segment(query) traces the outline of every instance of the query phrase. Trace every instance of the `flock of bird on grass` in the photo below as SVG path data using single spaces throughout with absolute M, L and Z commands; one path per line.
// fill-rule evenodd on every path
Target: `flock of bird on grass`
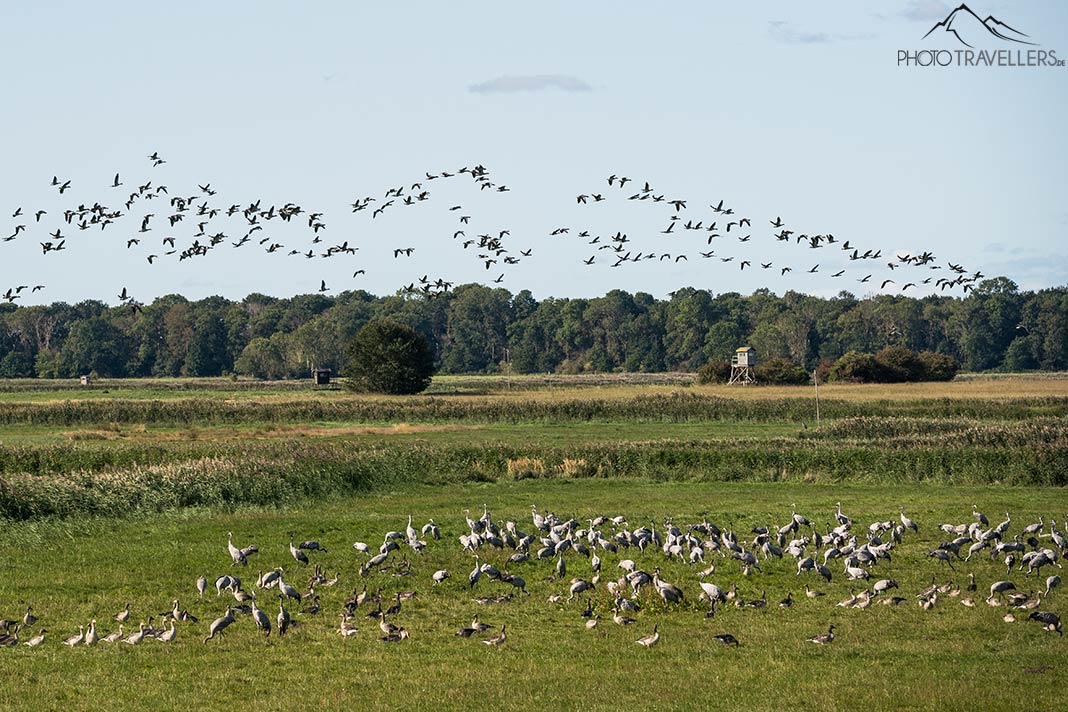
M 721 199 L 708 206 L 708 212 L 689 212 L 688 199 L 666 196 L 650 184 L 614 174 L 606 178 L 607 189 L 577 195 L 576 204 L 590 206 L 591 218 L 606 219 L 594 205 L 620 199 L 663 209 L 666 224 L 654 243 L 638 246 L 623 229 L 596 235 L 588 228 L 555 227 L 547 233 L 550 238 L 581 240 L 590 246 L 591 256 L 582 260 L 588 266 L 607 264 L 614 268 L 646 262 L 660 263 L 707 259 L 785 277 L 789 272 L 808 273 L 836 281 L 850 270 L 828 266 L 836 261 L 827 252 L 836 248 L 849 263 L 860 266 L 856 281 L 904 291 L 917 287 L 969 290 L 983 275 L 950 260 L 940 264 L 933 253 L 883 255 L 882 249 L 860 246 L 829 233 L 808 234 L 776 217 L 754 227 L 752 218 L 739 215 Z M 90 249 L 95 239 L 74 240 L 79 231 L 120 231 L 127 250 L 142 250 L 148 267 L 164 259 L 195 261 L 228 244 L 231 249 L 261 249 L 269 254 L 307 260 L 354 257 L 359 248 L 352 237 L 331 245 L 324 242 L 327 227 L 323 212 L 307 209 L 295 202 L 265 206 L 261 198 L 246 204 L 218 202 L 210 181 L 182 191 L 141 178 L 128 187 L 117 172 L 110 184 L 103 184 L 115 197 L 99 197 L 66 205 L 58 215 L 38 206 L 17 206 L 12 212 L 12 233 L 0 240 L 37 239 L 45 256 L 55 256 L 74 247 Z M 501 272 L 491 282 L 503 283 L 506 269 L 534 255 L 535 245 L 514 246 L 510 228 L 478 229 L 464 205 L 449 205 L 447 213 L 458 221 L 449 231 L 453 241 L 472 254 L 486 271 Z M 351 203 L 352 213 L 368 212 L 372 221 L 398 209 L 419 205 L 431 199 L 431 182 L 466 176 L 478 187 L 478 192 L 507 193 L 510 187 L 493 182 L 485 166 L 476 166 L 425 174 L 425 178 L 386 189 L 379 197 L 363 196 Z M 759 248 L 760 242 L 773 240 L 806 249 L 812 259 L 784 264 L 769 259 Z M 450 279 L 425 275 L 411 281 L 402 291 L 434 298 L 454 286 Z M 0 299 L 12 303 L 47 286 L 30 282 L 0 288 Z M 409 259 L 417 252 L 416 246 L 388 244 L 382 247 L 382 258 Z M 299 246 L 280 236 L 280 224 L 303 225 Z M 53 175 L 50 186 L 60 196 L 73 189 L 72 180 Z M 122 286 L 117 299 L 136 310 L 142 305 Z M 167 162 L 156 151 L 147 157 L 153 169 Z M 370 262 L 354 264 L 353 279 L 367 272 Z M 319 292 L 330 291 L 325 279 L 317 279 Z M 627 184 L 643 185 L 631 194 Z
M 766 592 L 758 598 L 742 597 L 736 581 L 727 589 L 707 580 L 717 573 L 717 563 L 747 577 L 761 572 L 772 560 L 793 559 L 797 577 L 829 583 L 837 576 L 848 580 L 851 594 L 835 607 L 864 609 L 876 604 L 899 605 L 909 600 L 891 593 L 899 586 L 893 578 L 875 578 L 875 569 L 890 565 L 895 548 L 920 529 L 901 509 L 899 521 L 876 521 L 859 530 L 837 504 L 834 513 L 836 525 L 821 533 L 795 506 L 786 525 L 752 527 L 752 539 L 704 519 L 680 528 L 669 520 L 659 530 L 654 523 L 629 530 L 625 516 L 592 518 L 584 528 L 579 521 L 542 514 L 532 505 L 532 529 L 526 534 L 515 521 L 495 522 L 485 507 L 479 519 L 466 518 L 466 530 L 458 542 L 475 563 L 464 582 L 448 584 L 453 575 L 444 568 L 429 574 L 417 571 L 408 552 L 417 557 L 442 535 L 433 519 L 417 531 L 410 515 L 405 531 L 387 531 L 378 549 L 361 541 L 352 544 L 360 560 L 356 585 L 332 615 L 325 614 L 320 592 L 340 584 L 341 572 L 328 579 L 311 558 L 327 551 L 319 541 L 289 541 L 289 554 L 297 566 L 313 571 L 303 592 L 287 579 L 294 570 L 279 566 L 263 573 L 248 587 L 235 573 L 246 568 L 259 550 L 255 545 L 240 547 L 228 535 L 229 572 L 211 581 L 202 574 L 195 582 L 196 594 L 233 597 L 234 602 L 208 624 L 204 644 L 219 637 L 243 616 L 265 636 L 284 636 L 297 626 L 337 615 L 337 633 L 346 638 L 358 635 L 357 615 L 376 621 L 382 642 L 395 643 L 410 638 L 410 630 L 401 624 L 403 604 L 419 595 L 413 588 L 384 598 L 379 584 L 384 577 L 405 577 L 434 587 L 449 585 L 475 592 L 480 583 L 491 579 L 506 588 L 472 599 L 480 605 L 507 604 L 517 592 L 529 595 L 525 577 L 508 569 L 546 578 L 557 590 L 547 598 L 551 606 L 580 607 L 584 628 L 594 630 L 601 622 L 593 598 L 600 587 L 611 601 L 610 620 L 618 626 L 638 625 L 637 611 L 678 606 L 691 598 L 681 586 L 663 579 L 658 561 L 681 562 L 692 566 L 705 618 L 714 618 L 717 606 L 730 604 L 745 609 L 769 608 Z M 1007 578 L 980 587 L 973 571 L 964 585 L 934 581 L 914 597 L 925 611 L 955 599 L 964 606 L 1007 607 L 1003 620 L 1010 623 L 1022 616 L 1063 637 L 1059 615 L 1040 608 L 1062 581 L 1056 573 L 1041 579 L 1043 568 L 1061 568 L 1060 558 L 1068 552 L 1068 542 L 1053 519 L 1030 524 L 1010 537 L 1011 517 L 994 526 L 973 506 L 974 522 L 939 525 L 947 539 L 926 554 L 942 569 L 981 558 L 1004 563 Z M 129 602 L 113 617 L 118 627 L 105 635 L 93 619 L 62 641 L 70 647 L 120 641 L 134 646 L 148 640 L 171 643 L 186 626 L 203 630 L 199 620 L 174 598 L 170 609 L 134 624 Z M 30 605 L 20 620 L 0 620 L 0 647 L 42 646 L 48 630 Z M 454 634 L 492 647 L 507 641 L 506 624 L 491 627 L 477 615 Z M 635 642 L 648 648 L 661 642 L 658 622 Z M 613 559 L 621 577 L 602 582 L 603 557 Z M 834 625 L 806 640 L 821 645 L 835 641 Z M 258 607 L 259 595 L 278 597 L 276 616 Z M 742 645 L 733 632 L 718 632 L 711 638 L 726 645 Z M 1009 579 L 1015 569 L 1018 579 L 1039 584 L 1025 592 Z M 805 598 L 822 599 L 826 594 L 804 582 Z M 776 604 L 784 610 L 796 605 L 792 591 Z M 652 565 L 652 573 L 640 567 L 639 560 Z M 567 577 L 572 569 L 580 569 L 583 575 Z M 370 594 L 367 579 L 378 591 Z

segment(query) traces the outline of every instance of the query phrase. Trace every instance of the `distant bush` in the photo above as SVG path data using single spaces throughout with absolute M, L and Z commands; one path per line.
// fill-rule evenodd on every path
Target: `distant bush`
M 850 351 L 836 361 L 829 374 L 829 381 L 868 383 L 881 382 L 882 367 L 872 354 L 853 351 Z
M 959 370 L 961 364 L 950 356 L 929 351 L 922 351 L 917 356 L 923 367 L 923 380 L 930 381 L 948 381 L 953 379 Z
M 758 383 L 776 385 L 800 385 L 808 382 L 810 375 L 803 367 L 799 366 L 788 360 L 780 358 L 773 358 L 759 363 L 754 369 L 754 375 Z
M 863 353 L 852 351 L 840 358 L 830 369 L 828 380 L 864 383 L 887 383 L 933 381 L 947 381 L 952 379 L 959 369 L 960 365 L 956 360 L 949 356 L 928 351 L 918 353 L 901 346 L 889 346 L 874 354 Z
M 731 371 L 731 366 L 729 362 L 724 360 L 712 361 L 700 367 L 697 372 L 697 383 L 703 384 L 726 383 L 729 379 Z
M 835 360 L 825 359 L 819 363 L 816 369 L 816 379 L 818 383 L 827 383 L 830 379 L 830 375 L 835 364 Z
M 882 368 L 882 372 L 879 374 L 881 382 L 893 383 L 904 382 L 912 382 L 924 380 L 924 366 L 917 353 L 903 346 L 888 346 L 875 354 L 875 359 Z

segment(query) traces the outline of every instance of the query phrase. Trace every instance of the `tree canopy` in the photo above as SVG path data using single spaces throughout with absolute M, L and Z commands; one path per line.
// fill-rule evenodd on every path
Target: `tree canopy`
M 434 370 L 433 355 L 426 338 L 414 329 L 392 320 L 384 319 L 370 322 L 361 329 L 347 348 L 344 370 L 347 388 L 360 392 L 408 395 L 421 392 L 429 386 Z
M 530 294 L 470 283 L 433 299 L 418 295 L 375 296 L 363 291 L 277 298 L 255 293 L 237 302 L 215 296 L 193 302 L 179 295 L 162 296 L 138 311 L 91 301 L 24 307 L 0 304 L 0 377 L 75 377 L 89 370 L 108 376 L 214 376 L 231 373 L 267 378 L 308 378 L 313 366 L 342 371 L 346 346 L 366 323 L 387 318 L 415 329 L 428 340 L 437 369 L 444 373 L 573 373 L 597 371 L 691 371 L 710 361 L 727 360 L 739 345 L 752 344 L 762 361 L 782 357 L 810 371 L 823 361 L 835 361 L 850 352 L 875 354 L 890 346 L 951 356 L 966 370 L 1068 370 L 1068 286 L 1027 293 L 1003 277 L 982 282 L 966 298 L 935 296 L 919 298 L 883 295 L 862 299 L 844 291 L 829 299 L 789 291 L 780 296 L 761 289 L 748 296 L 684 287 L 667 299 L 617 289 L 597 298 L 535 298 Z

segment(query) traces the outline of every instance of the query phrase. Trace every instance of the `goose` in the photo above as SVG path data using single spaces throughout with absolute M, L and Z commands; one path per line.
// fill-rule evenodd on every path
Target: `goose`
M 45 640 L 45 634 L 47 633 L 47 629 L 42 628 L 37 635 L 32 638 L 24 643 L 25 646 L 32 647 L 36 647 L 41 645 Z
M 84 626 L 79 626 L 79 634 L 70 637 L 64 640 L 64 644 L 70 647 L 74 647 L 84 642 L 85 638 L 84 631 Z
M 741 645 L 735 636 L 729 633 L 722 633 L 713 636 L 713 639 L 727 646 L 733 645 L 737 647 Z
M 652 647 L 658 644 L 661 636 L 658 631 L 658 624 L 654 625 L 654 630 L 652 634 L 641 638 L 636 641 L 639 644 L 645 647 Z
M 29 627 L 35 624 L 39 620 L 32 612 L 32 607 L 27 605 L 26 611 L 23 617 L 22 622 L 23 626 Z
M 477 614 L 473 617 L 472 622 L 470 627 L 477 632 L 483 632 L 492 628 L 493 626 L 483 623 L 479 620 L 479 616 Z
M 340 613 L 340 624 L 337 632 L 343 637 L 350 637 L 356 634 L 357 630 L 356 626 L 352 624 L 344 612 Z
M 779 608 L 789 608 L 793 605 L 792 592 L 788 592 L 787 596 L 779 602 Z
M 409 638 L 410 636 L 409 632 L 404 627 L 399 627 L 395 633 L 394 633 L 379 637 L 379 641 L 387 643 L 398 642 Z
M 96 621 L 94 618 L 90 623 L 88 630 L 84 637 L 83 645 L 91 646 L 96 644 L 100 639 L 96 629 Z
M 127 602 L 123 610 L 122 610 L 114 616 L 114 620 L 118 622 L 123 623 L 129 619 L 130 615 L 130 604 L 131 603 Z
M 145 637 L 145 627 L 142 622 L 139 626 L 139 631 L 123 639 L 122 642 L 132 645 L 136 645 L 141 643 Z
M 618 608 L 613 608 L 613 621 L 617 624 L 623 626 L 630 625 L 637 622 L 635 619 L 620 613 Z
M 172 618 L 170 622 L 170 628 L 156 637 L 157 640 L 164 643 L 171 643 L 176 637 L 177 632 L 176 629 L 175 620 Z
M 19 641 L 18 633 L 22 627 L 20 624 L 14 624 L 10 629 L 11 633 L 0 634 L 0 646 L 7 647 L 14 647 L 18 645 Z
M 811 589 L 808 584 L 805 584 L 806 597 L 811 598 L 817 598 L 825 596 L 825 593 L 821 591 Z
M 101 641 L 109 643 L 117 642 L 125 636 L 124 625 L 120 623 L 119 629 L 101 638 Z
M 502 624 L 501 631 L 497 634 L 480 642 L 489 646 L 499 646 L 505 642 L 506 638 L 506 626 Z
M 587 630 L 591 630 L 595 629 L 598 625 L 600 617 L 599 615 L 595 615 L 585 622 L 585 627 Z
M 835 627 L 832 623 L 828 629 L 827 633 L 819 634 L 815 636 L 808 638 L 806 642 L 810 642 L 821 645 L 831 643 L 835 638 L 834 631 Z
M 376 614 L 379 620 L 379 628 L 386 636 L 395 635 L 401 630 L 401 628 L 385 620 L 385 613 L 380 611 Z

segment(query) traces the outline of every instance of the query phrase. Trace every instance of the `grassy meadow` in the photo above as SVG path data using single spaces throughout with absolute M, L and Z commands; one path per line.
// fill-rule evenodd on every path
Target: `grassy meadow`
M 414 398 L 363 397 L 292 384 L 215 381 L 101 381 L 86 390 L 66 383 L 7 382 L 0 391 L 0 617 L 18 619 L 29 604 L 42 619 L 21 638 L 44 626 L 50 632 L 41 648 L 1 648 L 0 709 L 170 709 L 191 704 L 289 710 L 297 706 L 430 709 L 506 708 L 617 709 L 1021 709 L 1058 700 L 1068 666 L 1068 642 L 1016 612 L 1017 623 L 1001 620 L 1009 609 L 983 603 L 989 584 L 1006 577 L 1024 591 L 1041 591 L 1055 565 L 1030 578 L 984 552 L 950 570 L 926 554 L 950 537 L 936 525 L 971 523 L 973 503 L 995 524 L 1011 513 L 1008 540 L 1041 515 L 1064 528 L 1068 504 L 1068 378 L 961 379 L 943 385 L 821 386 L 818 425 L 812 388 L 735 388 L 694 386 L 682 373 L 651 377 L 436 379 L 430 394 Z M 507 564 L 509 552 L 481 548 L 480 559 L 524 577 L 531 595 L 483 606 L 472 599 L 510 592 L 511 586 L 483 578 L 472 592 L 465 583 L 475 561 L 456 541 L 466 530 L 465 509 L 532 531 L 530 506 L 587 524 L 595 515 L 626 515 L 629 529 L 670 520 L 684 530 L 706 517 L 750 548 L 752 526 L 787 524 L 793 504 L 825 533 L 840 500 L 862 544 L 871 521 L 897 519 L 899 505 L 921 526 L 872 569 L 872 579 L 895 578 L 903 604 L 856 610 L 834 605 L 866 585 L 845 580 L 840 561 L 831 561 L 832 582 L 796 572 L 793 558 L 761 560 L 762 571 L 743 576 L 739 562 L 708 553 L 717 570 L 706 578 L 750 601 L 767 594 L 763 610 L 723 605 L 708 619 L 696 573 L 706 567 L 668 559 L 659 551 L 602 552 L 602 581 L 589 596 L 601 623 L 589 632 L 579 614 L 588 595 L 569 603 L 546 600 L 593 573 L 588 559 L 570 550 L 564 580 L 552 580 L 554 560 Z M 200 641 L 233 596 L 196 598 L 195 579 L 236 573 L 250 592 L 259 572 L 283 565 L 288 580 L 305 592 L 310 571 L 288 555 L 288 533 L 322 542 L 329 551 L 310 555 L 338 585 L 319 589 L 323 611 L 315 616 L 287 603 L 299 624 L 288 636 L 263 638 L 246 615 L 208 645 Z M 130 601 L 134 623 L 168 610 L 174 597 L 201 621 L 179 624 L 176 642 L 68 648 L 61 642 L 94 617 L 110 633 L 114 614 Z M 618 578 L 624 557 L 682 587 L 686 601 L 669 607 L 647 588 L 633 626 L 613 624 L 607 582 Z M 365 585 L 389 606 L 396 590 L 418 592 L 393 618 L 412 638 L 387 645 L 364 603 L 350 639 L 336 633 L 344 599 Z M 384 570 L 362 577 L 354 540 L 377 547 L 387 530 L 403 531 L 410 513 L 417 528 L 433 517 L 444 535 L 417 555 L 402 544 Z M 498 648 L 452 635 L 476 614 L 496 627 L 507 623 L 508 640 Z M 922 610 L 915 596 L 933 581 L 965 585 L 974 572 L 980 591 L 944 593 L 932 610 Z M 248 567 L 233 567 L 225 546 L 228 530 L 238 544 L 259 546 Z M 1063 587 L 1039 607 L 1068 617 Z M 825 647 L 805 642 L 833 622 L 838 639 Z M 634 643 L 656 624 L 663 639 L 650 650 Z M 275 591 L 261 591 L 259 603 L 273 618 L 279 607 Z M 711 637 L 727 631 L 742 644 L 728 649 Z M 453 577 L 436 587 L 429 575 L 444 567 Z M 827 594 L 818 600 L 804 597 L 804 583 Z M 394 576 L 404 555 L 411 563 L 410 575 Z M 790 591 L 795 601 L 789 610 L 776 605 Z

